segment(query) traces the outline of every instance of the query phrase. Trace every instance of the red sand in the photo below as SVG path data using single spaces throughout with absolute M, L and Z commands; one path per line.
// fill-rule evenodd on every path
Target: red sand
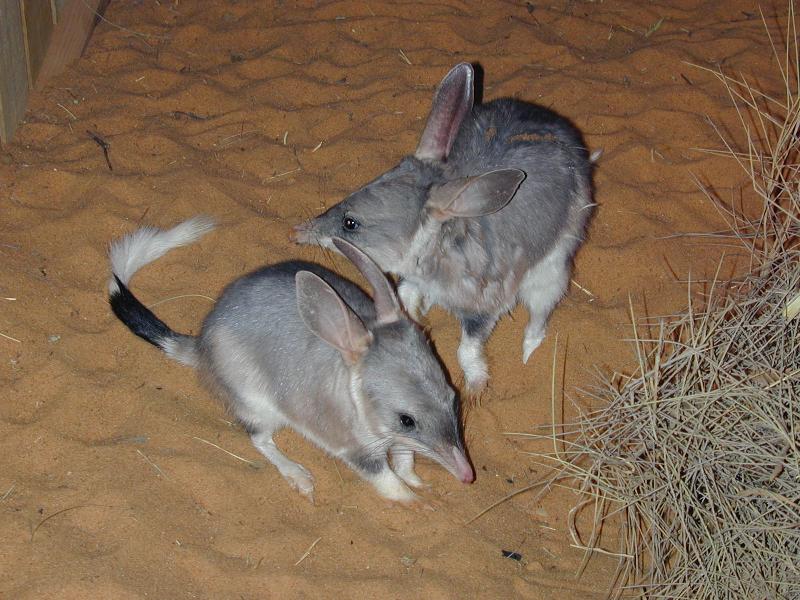
M 504 434 L 551 423 L 552 360 L 556 350 L 559 389 L 591 384 L 594 365 L 607 372 L 630 369 L 629 296 L 638 314 L 665 315 L 686 306 L 686 278 L 712 276 L 722 248 L 674 234 L 719 230 L 725 225 L 692 179 L 693 173 L 726 200 L 737 199 L 744 180 L 732 161 L 693 150 L 721 146 L 705 115 L 735 131 L 737 117 L 722 86 L 689 62 L 765 78 L 776 72 L 756 4 L 750 1 L 642 3 L 631 0 L 599 2 L 274 2 L 130 1 L 114 1 L 96 31 L 83 58 L 31 99 L 26 123 L 0 155 L 0 334 L 1 369 L 0 596 L 4 598 L 270 598 L 297 597 L 468 598 L 603 598 L 615 560 L 597 555 L 580 581 L 573 577 L 584 553 L 573 547 L 564 523 L 577 496 L 562 487 L 536 502 L 532 493 L 520 494 L 467 526 L 463 523 L 490 504 L 546 474 L 527 444 Z M 574 286 L 551 320 L 548 338 L 525 367 L 520 360 L 524 312 L 503 320 L 487 347 L 493 378 L 488 392 L 467 410 L 466 438 L 479 479 L 464 487 L 436 465 L 422 464 L 418 472 L 432 484 L 425 496 L 435 511 L 386 505 L 363 481 L 292 433 L 281 434 L 279 443 L 315 474 L 316 506 L 293 493 L 272 467 L 254 469 L 200 439 L 263 465 L 261 457 L 189 370 L 173 363 L 118 324 L 106 306 L 107 242 L 143 223 L 168 226 L 197 213 L 213 215 L 226 225 L 191 249 L 177 250 L 137 275 L 131 288 L 148 304 L 164 300 L 155 311 L 178 331 L 194 332 L 211 303 L 197 294 L 215 297 L 226 282 L 261 264 L 294 257 L 316 259 L 352 275 L 352 268 L 312 248 L 288 245 L 287 229 L 382 172 L 415 146 L 436 84 L 453 63 L 478 60 L 485 68 L 484 98 L 512 95 L 555 108 L 582 128 L 591 149 L 605 148 L 596 175 L 598 211 L 577 262 Z M 438 349 L 455 377 L 458 327 L 450 316 L 435 309 L 428 320 Z M 111 172 L 88 129 L 110 142 Z M 522 562 L 502 558 L 501 549 L 520 552 Z M 573 415 L 568 401 L 556 420 Z

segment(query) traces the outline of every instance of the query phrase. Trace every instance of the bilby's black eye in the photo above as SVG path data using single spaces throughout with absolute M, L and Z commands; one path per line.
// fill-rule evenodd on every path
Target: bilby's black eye
M 344 217 L 342 224 L 343 229 L 350 231 L 355 231 L 360 227 L 360 223 L 356 220 L 351 217 Z
M 412 429 L 416 427 L 416 423 L 414 419 L 410 416 L 405 414 L 400 414 L 400 421 L 403 427 L 408 429 Z

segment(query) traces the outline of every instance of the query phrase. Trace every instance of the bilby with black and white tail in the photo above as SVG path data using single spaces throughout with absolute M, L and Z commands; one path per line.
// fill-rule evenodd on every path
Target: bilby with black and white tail
M 295 261 L 264 267 L 231 283 L 221 295 L 196 337 L 174 332 L 132 295 L 127 286 L 135 272 L 171 249 L 191 243 L 214 227 L 210 219 L 196 217 L 168 230 L 145 227 L 113 243 L 109 251 L 112 271 L 109 287 L 111 310 L 129 329 L 177 361 L 195 367 L 249 432 L 254 445 L 279 471 L 291 486 L 313 501 L 313 478 L 305 468 L 286 457 L 273 442 L 273 433 L 288 426 L 346 464 L 374 486 L 380 495 L 392 501 L 409 502 L 417 498 L 410 488 L 423 485 L 414 470 L 414 452 L 433 459 L 464 483 L 473 482 L 474 472 L 464 453 L 457 399 L 421 330 L 401 312 L 394 290 L 375 263 L 354 245 L 335 239 L 336 248 L 357 266 L 373 290 L 374 300 L 353 283 L 317 264 Z

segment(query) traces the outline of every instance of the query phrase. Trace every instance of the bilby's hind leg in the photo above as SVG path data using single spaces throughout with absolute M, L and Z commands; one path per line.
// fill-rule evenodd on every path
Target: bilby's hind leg
M 412 487 L 424 487 L 424 483 L 414 471 L 414 454 L 412 450 L 405 448 L 392 448 L 390 451 L 391 462 L 393 471 L 407 484 Z
M 459 318 L 462 328 L 462 335 L 457 354 L 459 363 L 464 373 L 466 384 L 471 391 L 477 391 L 483 388 L 488 381 L 488 367 L 484 353 L 484 345 L 492 331 L 500 315 L 472 314 L 460 314 Z
M 527 307 L 529 314 L 529 321 L 525 331 L 523 343 L 523 363 L 526 363 L 533 352 L 541 343 L 545 336 L 546 326 L 551 313 L 566 292 L 569 283 L 570 271 L 570 260 L 558 246 L 548 255 L 526 273 L 520 286 L 519 293 L 519 298 Z

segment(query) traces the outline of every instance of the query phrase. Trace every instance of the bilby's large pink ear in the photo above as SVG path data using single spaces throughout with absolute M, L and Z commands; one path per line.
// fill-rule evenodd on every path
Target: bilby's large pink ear
M 417 158 L 425 160 L 443 160 L 447 157 L 464 118 L 472 108 L 474 99 L 474 71 L 472 65 L 465 63 L 461 63 L 452 68 L 439 85 L 435 94 L 431 111 L 415 154 Z
M 472 176 L 454 180 L 432 190 L 427 205 L 434 217 L 441 221 L 453 218 L 482 216 L 499 211 L 511 201 L 526 175 L 523 171 L 516 169 L 501 169 L 476 176 Z
M 298 310 L 302 319 L 310 331 L 339 351 L 348 364 L 355 364 L 368 348 L 372 340 L 372 336 L 361 321 L 330 286 L 318 276 L 308 271 L 298 271 L 295 277 Z
M 377 323 L 382 325 L 398 321 L 401 317 L 401 311 L 399 302 L 391 284 L 378 266 L 368 255 L 352 244 L 340 238 L 333 238 L 333 243 L 339 251 L 347 257 L 359 270 L 372 288 L 377 316 Z

